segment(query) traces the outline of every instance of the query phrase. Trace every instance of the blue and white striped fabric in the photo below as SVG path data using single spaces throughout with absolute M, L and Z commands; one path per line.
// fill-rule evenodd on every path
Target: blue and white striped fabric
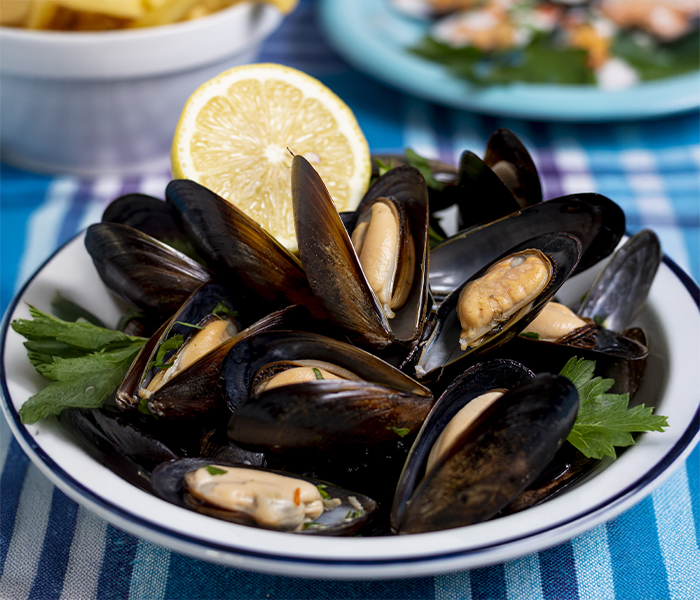
M 700 449 L 696 448 L 683 465 L 650 496 L 615 519 L 554 548 L 486 568 L 438 576 L 385 581 L 319 581 L 260 574 L 189 558 L 121 531 L 68 499 L 32 464 L 14 440 L 3 419 L 0 440 L 0 599 L 157 598 L 370 598 L 471 599 L 692 600 L 700 598 Z M 465 148 L 481 154 L 491 131 L 504 125 L 517 133 L 531 151 L 542 176 L 546 198 L 581 191 L 598 191 L 614 199 L 625 211 L 630 232 L 646 227 L 656 230 L 665 252 L 698 281 L 700 277 L 700 120 L 697 113 L 650 121 L 600 125 L 552 124 L 499 119 L 450 110 L 402 95 L 352 70 L 328 48 L 317 27 L 313 1 L 305 1 L 264 46 L 260 60 L 288 64 L 318 76 L 353 108 L 373 150 L 394 151 L 410 146 L 421 154 L 455 161 Z M 107 202 L 124 193 L 138 191 L 161 197 L 170 174 L 164 172 L 142 177 L 100 177 L 93 179 L 42 176 L 2 165 L 0 306 L 4 312 L 17 289 L 54 250 L 90 223 L 98 221 Z

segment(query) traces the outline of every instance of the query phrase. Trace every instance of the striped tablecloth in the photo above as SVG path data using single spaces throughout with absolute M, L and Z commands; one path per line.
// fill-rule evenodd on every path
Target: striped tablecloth
M 68 499 L 45 478 L 21 450 L 2 419 L 0 445 L 0 599 L 97 598 L 395 598 L 657 600 L 668 598 L 691 600 L 700 598 L 700 450 L 696 449 L 662 486 L 640 503 L 609 522 L 556 547 L 501 564 L 475 570 L 412 579 L 361 581 L 305 580 L 244 571 L 189 558 L 119 530 Z M 328 47 L 318 27 L 314 1 L 304 1 L 264 46 L 259 60 L 289 64 L 320 78 L 352 106 L 373 151 L 393 151 L 411 147 L 419 153 L 456 162 L 464 148 L 481 155 L 491 132 L 502 125 L 518 133 L 530 150 L 539 169 L 546 198 L 581 191 L 596 191 L 611 197 L 624 208 L 630 232 L 646 227 L 658 232 L 664 251 L 697 280 L 700 276 L 700 121 L 696 112 L 652 121 L 599 125 L 553 124 L 493 118 L 451 110 L 400 94 L 356 72 Z M 43 176 L 2 165 L 0 306 L 4 312 L 17 289 L 53 251 L 90 223 L 98 221 L 106 204 L 117 196 L 135 190 L 161 197 L 170 174 L 162 171 L 139 177 L 106 176 L 89 179 Z

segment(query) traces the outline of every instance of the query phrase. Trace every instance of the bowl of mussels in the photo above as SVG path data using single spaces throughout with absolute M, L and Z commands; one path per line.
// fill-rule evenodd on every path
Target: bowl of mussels
M 183 553 L 233 566 L 295 576 L 354 578 L 418 576 L 493 564 L 558 544 L 620 514 L 660 485 L 687 456 L 698 441 L 698 392 L 691 379 L 698 363 L 700 316 L 697 284 L 664 254 L 653 231 L 626 232 L 624 211 L 612 200 L 595 192 L 545 199 L 531 156 L 512 132 L 501 128 L 491 136 L 483 159 L 467 149 L 456 167 L 432 160 L 428 178 L 403 155 L 392 156 L 391 169 L 375 177 L 355 212 L 338 214 L 320 176 L 301 155 L 293 159 L 291 174 L 298 254 L 291 254 L 246 215 L 200 184 L 183 179 L 168 183 L 162 199 L 136 194 L 116 198 L 101 219 L 58 250 L 37 272 L 12 303 L 2 326 L 3 408 L 16 438 L 35 463 L 70 497 L 125 530 Z M 454 206 L 456 235 L 447 235 L 436 213 Z M 93 361 L 77 378 L 67 376 L 68 365 L 89 355 Z

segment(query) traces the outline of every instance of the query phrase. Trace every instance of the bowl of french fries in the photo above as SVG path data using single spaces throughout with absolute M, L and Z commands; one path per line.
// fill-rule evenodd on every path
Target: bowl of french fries
M 293 10 L 298 0 L 0 0 L 0 159 L 9 164 L 32 171 L 95 176 L 105 174 L 141 174 L 168 169 L 170 145 L 177 122 L 187 98 L 200 85 L 225 69 L 255 61 L 263 40 L 278 27 L 285 15 Z

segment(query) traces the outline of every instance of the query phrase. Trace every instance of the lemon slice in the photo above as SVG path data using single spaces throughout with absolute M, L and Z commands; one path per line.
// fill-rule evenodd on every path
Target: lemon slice
M 355 209 L 367 187 L 371 172 L 370 154 L 366 140 L 352 112 L 342 100 L 316 79 L 295 69 L 275 64 L 253 64 L 234 68 L 224 72 L 200 86 L 186 103 L 175 132 L 171 154 L 173 177 L 194 180 L 222 196 L 260 224 L 283 245 L 293 252 L 297 249 L 291 198 L 291 164 L 293 155 L 302 154 L 315 168 L 327 187 L 339 212 Z

